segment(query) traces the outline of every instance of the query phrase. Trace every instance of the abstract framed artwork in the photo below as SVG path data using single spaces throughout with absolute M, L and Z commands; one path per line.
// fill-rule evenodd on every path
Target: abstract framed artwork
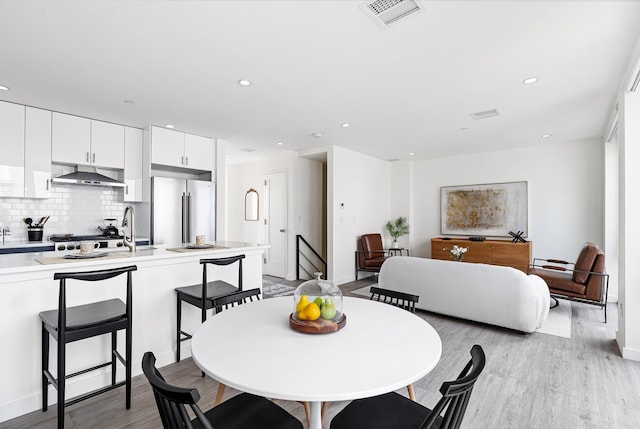
M 477 235 L 498 237 L 509 236 L 509 231 L 523 231 L 525 238 L 528 234 L 528 194 L 526 181 L 512 182 L 459 186 L 441 187 L 441 234 L 446 235 Z

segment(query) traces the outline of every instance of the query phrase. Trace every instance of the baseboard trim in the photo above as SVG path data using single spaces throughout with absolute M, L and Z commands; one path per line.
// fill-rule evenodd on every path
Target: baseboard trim
M 66 395 L 68 399 L 90 391 L 109 385 L 111 382 L 111 372 L 109 367 L 95 372 L 72 378 L 67 380 L 66 385 Z M 15 401 L 0 405 L 0 423 L 32 412 L 41 410 L 42 404 L 42 395 L 38 387 L 38 392 L 27 396 Z M 156 356 L 158 367 L 166 366 L 175 362 L 175 352 L 168 352 L 160 355 Z M 51 386 L 49 386 L 49 408 L 48 412 L 56 413 L 57 391 Z M 142 356 L 134 357 L 132 368 L 132 378 L 142 374 L 141 366 Z M 124 369 L 119 363 L 118 368 L 118 374 L 123 380 Z M 185 350 L 183 350 L 183 356 L 186 355 Z M 190 349 L 187 356 L 190 357 Z
M 623 346 L 623 339 L 619 337 L 620 331 L 618 331 L 616 337 L 616 342 L 623 358 L 634 361 L 640 361 L 640 350 L 638 349 Z

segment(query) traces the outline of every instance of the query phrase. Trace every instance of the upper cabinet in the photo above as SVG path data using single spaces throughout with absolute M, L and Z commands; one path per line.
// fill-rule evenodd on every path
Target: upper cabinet
M 25 116 L 25 106 L 6 102 L 0 102 L 0 145 L 3 149 L 0 158 L 0 197 L 24 197 L 24 150 Z
M 90 119 L 54 112 L 52 118 L 52 162 L 88 165 L 90 164 L 91 144 L 91 123 Z
M 215 145 L 213 139 L 189 134 L 185 134 L 185 167 L 194 169 L 210 171 L 214 171 L 214 151 Z
M 93 120 L 91 120 L 91 165 L 102 167 L 118 169 L 123 169 L 125 166 L 124 156 L 125 152 L 125 126 Z
M 51 111 L 29 107 L 26 107 L 25 140 L 25 176 L 24 196 L 27 198 L 48 198 L 50 194 L 51 164 L 51 145 L 52 113 Z
M 49 194 L 49 187 L 51 175 L 51 112 L 49 111 L 6 102 L 0 102 L 0 142 L 5 149 L 0 157 L 0 197 L 35 198 L 47 198 Z
M 151 129 L 151 163 L 167 166 L 207 171 L 214 171 L 214 152 L 215 145 L 213 139 L 194 135 L 178 131 L 152 126 Z
M 151 163 L 158 164 L 177 167 L 184 167 L 184 133 L 168 129 L 151 126 L 151 143 L 152 147 L 151 154 Z
M 83 165 L 119 169 L 124 169 L 124 126 L 98 121 L 76 116 L 54 112 L 52 126 L 52 162 Z
M 127 186 L 124 189 L 124 201 L 129 202 L 133 202 L 142 201 L 143 195 L 143 131 L 137 128 L 125 127 L 125 156 L 124 179 Z

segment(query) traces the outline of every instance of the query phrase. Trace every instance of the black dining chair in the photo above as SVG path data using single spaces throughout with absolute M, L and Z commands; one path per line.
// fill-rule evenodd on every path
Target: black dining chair
M 415 305 L 419 300 L 419 296 L 402 292 L 371 286 L 370 291 L 371 295 L 370 300 L 373 300 L 393 305 L 415 314 Z M 406 387 L 411 400 L 415 400 L 415 394 L 413 384 L 411 384 Z
M 181 326 L 182 316 L 182 303 L 185 302 L 201 309 L 201 320 L 204 324 L 207 310 L 214 308 L 212 300 L 219 297 L 243 290 L 243 277 L 242 262 L 245 257 L 244 253 L 236 256 L 220 258 L 215 258 L 201 259 L 200 262 L 203 270 L 202 275 L 202 282 L 198 284 L 176 288 L 177 298 L 176 341 L 176 359 L 179 363 L 181 359 L 181 342 L 191 339 L 192 335 L 183 331 Z M 236 286 L 222 280 L 209 281 L 207 273 L 209 265 L 223 266 L 227 266 L 238 262 L 238 285 Z
M 182 388 L 167 383 L 155 366 L 155 355 L 151 352 L 146 352 L 143 357 L 142 364 L 143 371 L 152 388 L 162 423 L 164 429 L 187 429 L 191 428 L 214 429 L 303 429 L 302 423 L 282 408 L 268 399 L 247 393 L 241 393 L 216 406 L 209 410 L 203 412 L 197 404 L 200 398 L 198 390 L 194 388 Z M 195 416 L 193 419 L 189 416 L 187 406 Z
M 475 383 L 485 366 L 485 355 L 481 345 L 474 345 L 471 350 L 471 359 L 466 365 L 456 380 L 443 383 L 440 389 L 442 396 L 433 409 L 425 407 L 416 402 L 394 392 L 381 395 L 370 398 L 354 400 L 336 415 L 331 422 L 330 429 L 352 429 L 356 428 L 381 429 L 458 429 L 462 421 Z
M 42 412 L 48 411 L 48 386 L 53 385 L 57 390 L 57 425 L 59 429 L 64 428 L 64 413 L 65 407 L 121 386 L 125 385 L 125 395 L 126 409 L 130 409 L 131 401 L 132 308 L 132 272 L 137 270 L 136 266 L 91 271 L 54 273 L 54 280 L 59 280 L 59 290 L 58 309 L 46 311 L 39 313 L 42 326 Z M 111 333 L 111 361 L 69 374 L 66 373 L 66 344 L 83 339 Z M 116 298 L 67 308 L 67 281 L 94 282 L 111 279 L 126 274 L 126 302 Z M 111 384 L 107 386 L 79 396 L 69 400 L 65 399 L 66 379 L 102 368 L 111 366 Z M 56 341 L 57 369 L 55 378 L 49 369 L 50 335 Z M 125 354 L 124 358 L 117 350 L 117 333 L 120 329 L 125 331 Z M 119 360 L 125 367 L 125 379 L 121 382 L 116 382 L 116 364 Z
M 411 313 L 415 313 L 415 305 L 419 300 L 419 296 L 398 291 L 392 290 L 371 286 L 370 291 L 371 295 L 370 299 L 390 304 L 401 308 L 411 312 Z

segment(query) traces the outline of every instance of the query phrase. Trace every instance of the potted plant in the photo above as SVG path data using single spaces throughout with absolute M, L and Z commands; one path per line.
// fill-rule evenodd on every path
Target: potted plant
M 393 239 L 392 248 L 398 248 L 398 244 L 397 239 L 400 237 L 409 233 L 409 226 L 406 217 L 400 217 L 393 221 L 387 221 L 386 228 L 390 235 Z

